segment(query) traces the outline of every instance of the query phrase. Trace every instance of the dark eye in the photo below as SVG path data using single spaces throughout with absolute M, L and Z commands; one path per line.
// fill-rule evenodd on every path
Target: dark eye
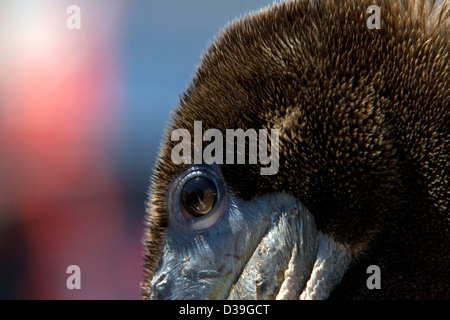
M 187 181 L 184 185 L 181 192 L 181 202 L 186 211 L 194 217 L 200 217 L 205 215 L 209 213 L 213 208 L 216 202 L 218 197 L 218 193 L 216 185 L 212 180 L 206 177 L 200 176 Z
M 169 190 L 168 205 L 170 221 L 175 226 L 180 227 L 187 232 L 201 232 L 217 225 L 217 224 L 227 212 L 228 204 L 228 195 L 225 183 L 221 174 L 220 168 L 216 166 L 204 165 L 196 165 L 179 174 L 171 184 Z

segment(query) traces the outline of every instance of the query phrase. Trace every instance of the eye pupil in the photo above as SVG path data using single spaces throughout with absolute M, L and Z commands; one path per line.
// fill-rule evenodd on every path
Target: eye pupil
M 196 217 L 200 217 L 209 213 L 214 206 L 217 200 L 217 188 L 215 184 L 211 179 L 204 177 L 196 177 L 186 182 L 182 190 L 181 195 L 181 199 L 184 207 L 192 216 Z

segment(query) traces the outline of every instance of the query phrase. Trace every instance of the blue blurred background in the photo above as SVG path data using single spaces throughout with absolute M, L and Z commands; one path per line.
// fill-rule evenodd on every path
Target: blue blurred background
M 0 5 L 0 299 L 139 299 L 142 251 L 141 241 L 147 189 L 163 132 L 180 95 L 189 83 L 204 51 L 221 29 L 237 17 L 271 4 L 273 0 L 229 0 L 225 1 L 189 0 L 148 1 L 102 0 L 69 1 L 63 0 L 1 0 Z M 81 290 L 69 290 L 66 285 L 68 266 L 74 264 L 81 268 Z M 71 14 L 66 12 L 68 5 L 78 5 L 81 10 L 81 30 L 69 30 L 65 24 Z

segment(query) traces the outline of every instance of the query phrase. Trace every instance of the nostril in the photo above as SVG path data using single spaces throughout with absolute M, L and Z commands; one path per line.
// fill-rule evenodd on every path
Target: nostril
M 220 273 L 214 270 L 206 270 L 198 272 L 198 279 L 201 280 L 209 280 L 211 279 L 220 277 Z

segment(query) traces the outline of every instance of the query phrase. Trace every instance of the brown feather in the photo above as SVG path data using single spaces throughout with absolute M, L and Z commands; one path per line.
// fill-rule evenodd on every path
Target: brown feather
M 283 2 L 234 22 L 224 30 L 206 52 L 191 84 L 184 94 L 168 128 L 151 187 L 145 239 L 145 274 L 141 289 L 145 298 L 149 281 L 161 255 L 164 232 L 168 225 L 167 192 L 169 183 L 188 166 L 174 165 L 169 157 L 175 142 L 170 142 L 170 133 L 177 128 L 185 128 L 192 132 L 195 119 L 203 121 L 203 129 L 280 128 L 280 170 L 275 176 L 262 176 L 257 165 L 222 165 L 221 170 L 228 188 L 238 197 L 248 199 L 269 193 L 286 192 L 298 198 L 314 216 L 319 230 L 353 247 L 358 256 L 331 298 L 450 298 L 450 217 L 449 212 L 450 190 L 450 109 L 449 0 L 439 7 L 437 3 L 422 1 L 376 1 L 381 9 L 381 29 L 368 30 L 366 8 L 375 1 L 315 1 Z M 382 271 L 382 290 L 366 290 L 366 267 L 372 264 L 378 264 Z

